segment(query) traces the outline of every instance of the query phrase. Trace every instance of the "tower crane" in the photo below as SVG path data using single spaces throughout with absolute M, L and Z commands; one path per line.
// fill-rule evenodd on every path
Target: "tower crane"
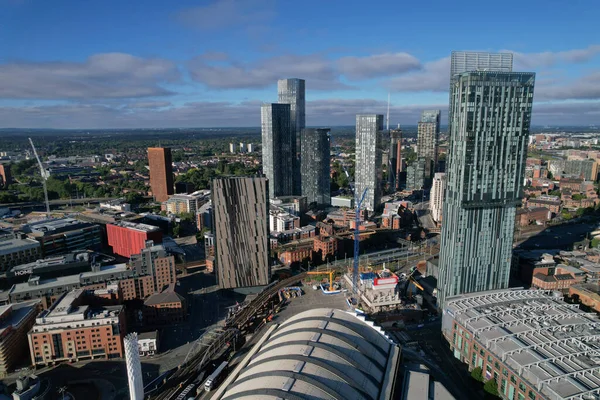
M 353 293 L 357 294 L 358 276 L 359 263 L 360 235 L 360 214 L 362 206 L 368 190 L 368 186 L 359 197 L 359 193 L 356 193 L 354 184 L 350 182 L 350 176 L 344 164 L 341 163 L 342 167 L 347 178 L 352 192 L 355 197 L 355 219 L 354 242 L 353 272 L 352 279 L 353 289 Z M 330 142 L 333 147 L 333 139 L 330 135 Z M 339 155 L 339 152 L 335 153 Z
M 47 180 L 49 176 L 48 172 L 45 169 L 39 157 L 33 142 L 31 138 L 28 138 L 40 169 L 45 200 L 46 210 L 46 214 L 47 218 L 50 218 L 50 209 L 48 196 L 47 185 Z

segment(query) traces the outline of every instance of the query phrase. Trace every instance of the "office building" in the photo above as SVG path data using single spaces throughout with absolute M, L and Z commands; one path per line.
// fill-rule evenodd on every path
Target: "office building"
M 85 272 L 91 269 L 92 262 L 101 263 L 106 260 L 112 260 L 113 258 L 109 256 L 105 256 L 89 251 L 78 251 L 39 259 L 34 262 L 21 264 L 12 268 L 6 272 L 6 278 L 12 282 L 27 280 L 32 274 L 44 278 L 62 276 L 68 273 L 71 274 Z
M 448 126 L 448 132 L 450 132 L 452 122 L 450 117 L 453 113 L 454 103 L 452 92 L 459 75 L 464 72 L 483 71 L 512 72 L 513 62 L 513 53 L 496 53 L 480 52 L 458 51 L 452 51 L 451 55 L 449 109 L 448 112 L 449 117 Z
M 161 243 L 163 235 L 161 230 L 157 227 L 150 225 L 124 221 L 106 225 L 108 244 L 112 249 L 112 253 L 128 258 L 135 254 L 139 254 L 146 246 L 146 242 L 150 240 L 157 244 Z
M 295 152 L 293 152 L 293 139 L 290 122 L 290 104 L 264 104 L 261 108 L 262 154 L 263 164 L 263 173 L 268 178 L 269 192 L 271 196 L 287 196 L 293 194 L 294 176 L 293 165 L 294 167 Z
M 278 197 L 269 197 L 270 209 L 276 208 L 289 213 L 293 215 L 298 216 L 307 211 L 308 207 L 307 198 L 304 196 L 282 196 Z
M 313 129 L 307 128 L 302 131 L 301 144 L 301 188 L 302 196 L 306 196 L 308 204 L 325 205 L 330 205 L 330 186 L 331 182 L 330 175 L 330 129 Z
M 206 190 L 201 190 L 188 194 L 176 194 L 172 196 L 164 203 L 162 208 L 168 213 L 174 214 L 189 213 L 195 214 L 201 206 L 209 201 L 210 197 L 210 191 Z
M 221 288 L 233 288 L 265 285 L 269 283 L 270 279 L 269 246 L 269 220 L 268 203 L 269 191 L 267 178 L 251 177 L 214 178 L 212 186 L 212 201 L 214 212 L 214 226 L 217 278 L 218 283 Z
M 388 185 L 391 192 L 394 192 L 399 189 L 399 177 L 402 170 L 402 132 L 400 128 L 396 129 L 390 131 L 389 161 L 388 166 Z
M 32 365 L 37 366 L 51 365 L 63 361 L 77 361 L 87 359 L 114 359 L 123 357 L 123 342 L 125 322 L 125 314 L 122 306 L 91 306 L 92 300 L 85 290 L 77 289 L 64 294 L 51 308 L 43 311 L 36 319 L 35 324 L 28 334 L 28 339 Z
M 367 191 L 362 207 L 370 211 L 374 211 L 380 203 L 381 195 L 382 171 L 382 145 L 383 115 L 377 114 L 358 114 L 356 117 L 356 155 L 355 178 L 355 189 L 356 197 L 360 199 L 366 189 Z
M 271 398 L 287 398 L 289 393 L 295 399 L 307 398 L 314 399 L 362 399 L 369 400 L 397 398 L 396 378 L 400 365 L 400 348 L 382 334 L 381 329 L 367 324 L 362 318 L 341 310 L 320 308 L 300 313 L 280 324 L 271 326 L 250 352 L 240 365 L 225 381 L 215 393 L 212 399 Z
M 417 156 L 425 159 L 424 178 L 428 185 L 431 180 L 437 164 L 437 149 L 440 130 L 440 122 L 441 110 L 427 110 L 422 112 L 420 120 L 418 124 Z
M 447 181 L 441 241 L 438 288 L 438 301 L 442 307 L 446 297 L 464 293 L 507 288 L 510 268 L 516 209 L 523 196 L 523 184 L 535 78 L 535 73 L 489 72 L 466 72 L 457 77 L 452 90 L 455 108 L 452 114 L 446 177 Z
M 435 222 L 439 224 L 442 220 L 442 214 L 445 195 L 446 185 L 446 180 L 445 173 L 435 173 L 433 180 L 432 187 L 430 193 L 430 210 L 432 218 Z
M 4 378 L 20 362 L 26 357 L 28 348 L 27 337 L 27 333 L 35 323 L 35 319 L 41 308 L 39 299 L 25 302 L 0 306 L 0 378 Z
M 583 312 L 578 305 L 565 303 L 560 295 L 540 290 L 523 290 L 515 289 L 466 294 L 446 299 L 442 319 L 442 332 L 456 358 L 467 364 L 469 371 L 480 367 L 483 380 L 495 379 L 499 397 L 505 399 L 562 400 L 594 399 L 600 391 L 600 372 L 597 349 L 600 338 L 600 320 L 596 314 Z
M 294 175 L 293 182 L 293 195 L 301 195 L 301 133 L 305 126 L 305 80 L 301 79 L 293 78 L 291 79 L 284 79 L 278 80 L 278 102 L 284 104 L 290 104 L 290 120 L 292 143 L 292 147 L 291 151 L 293 155 L 292 162 L 293 163 L 292 170 Z
M 5 272 L 12 267 L 26 263 L 33 262 L 42 257 L 41 245 L 38 241 L 31 239 L 8 238 L 0 240 L 0 272 Z
M 102 245 L 102 235 L 100 226 L 95 224 L 84 222 L 70 218 L 60 218 L 41 221 L 26 225 L 22 228 L 29 238 L 36 240 L 41 244 L 43 256 L 47 256 L 80 250 L 100 250 Z
M 300 228 L 300 217 L 294 215 L 289 213 L 277 210 L 269 210 L 269 226 L 271 233 L 278 232 L 282 232 L 296 228 Z
M 162 202 L 167 201 L 170 195 L 174 194 L 174 183 L 172 167 L 172 163 L 171 148 L 148 148 L 148 155 L 150 174 L 150 183 L 152 192 L 154 197 L 157 202 Z

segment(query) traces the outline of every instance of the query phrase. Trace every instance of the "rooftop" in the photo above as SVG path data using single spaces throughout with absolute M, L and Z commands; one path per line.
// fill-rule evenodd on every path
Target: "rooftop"
M 34 299 L 33 301 L 29 301 L 0 306 L 0 337 L 3 337 L 4 333 L 7 329 L 16 329 L 24 320 L 29 313 L 36 308 L 39 301 Z
M 185 301 L 183 297 L 178 294 L 174 291 L 173 287 L 169 287 L 169 288 L 160 293 L 157 293 L 150 296 L 144 301 L 144 305 L 151 306 L 149 305 L 154 305 L 166 303 L 182 303 Z
M 565 303 L 561 295 L 551 292 L 535 290 L 499 290 L 488 292 L 468 294 L 449 298 L 446 304 L 444 314 L 451 316 L 473 334 L 476 339 L 498 358 L 544 395 L 551 399 L 573 399 L 600 393 L 600 320 L 595 313 L 584 313 L 577 305 Z
M 112 224 L 113 225 L 126 228 L 140 231 L 145 232 L 152 232 L 160 230 L 160 228 L 151 225 L 133 222 L 125 221 L 120 221 Z
M 35 248 L 39 248 L 40 246 L 39 242 L 35 240 L 31 239 L 18 239 L 9 239 L 0 241 L 0 256 Z
M 284 398 L 297 399 L 301 398 L 322 399 L 340 398 L 347 399 L 379 399 L 382 394 L 390 392 L 393 382 L 389 379 L 395 372 L 390 373 L 390 369 L 396 367 L 398 349 L 376 330 L 353 315 L 340 310 L 328 309 L 315 309 L 300 313 L 269 332 L 256 346 L 252 351 L 256 353 L 235 375 L 232 383 L 224 386 L 222 396 L 217 393 L 214 398 L 227 399 L 273 399 Z
M 139 340 L 148 339 L 157 339 L 158 337 L 158 331 L 154 331 L 150 332 L 138 333 L 138 338 Z
M 28 224 L 28 229 L 36 236 L 44 236 L 84 228 L 92 225 L 92 224 L 84 222 L 71 218 L 60 218 L 58 219 L 47 219 Z

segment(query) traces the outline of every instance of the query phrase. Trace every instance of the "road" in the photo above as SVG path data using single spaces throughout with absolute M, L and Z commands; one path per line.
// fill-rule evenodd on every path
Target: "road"
M 118 197 L 107 197 L 105 198 L 85 198 L 81 199 L 51 200 L 49 202 L 50 206 L 56 206 L 76 204 L 78 205 L 82 204 L 93 203 L 98 203 L 115 199 Z M 24 208 L 41 207 L 45 207 L 45 202 L 22 202 L 20 203 L 4 203 L 0 205 L 4 207 L 20 207 Z

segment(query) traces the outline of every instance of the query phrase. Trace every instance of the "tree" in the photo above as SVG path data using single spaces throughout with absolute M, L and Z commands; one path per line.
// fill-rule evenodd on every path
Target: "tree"
M 481 367 L 477 367 L 473 369 L 471 373 L 471 377 L 477 381 L 482 382 L 483 380 L 482 372 L 482 368 Z
M 180 233 L 181 227 L 179 223 L 174 223 L 173 226 L 173 236 L 175 237 L 179 237 Z
M 553 190 L 548 192 L 548 195 L 556 196 L 560 196 L 561 195 L 561 191 L 559 190 Z
M 552 172 L 548 170 L 547 173 L 547 179 L 553 179 L 553 175 Z
M 597 248 L 599 243 L 600 243 L 600 239 L 596 238 L 595 238 L 591 240 L 590 246 L 593 248 Z
M 588 198 L 585 195 L 576 193 L 572 195 L 572 199 L 576 201 L 578 201 Z
M 484 387 L 484 391 L 494 396 L 498 396 L 498 385 L 495 379 L 493 378 L 485 382 Z
M 568 220 L 572 219 L 572 215 L 565 209 L 564 208 L 561 212 L 561 216 L 564 220 Z
M 144 200 L 143 196 L 136 192 L 129 192 L 125 194 L 125 200 L 127 203 L 134 204 L 139 204 L 143 202 L 144 202 Z

